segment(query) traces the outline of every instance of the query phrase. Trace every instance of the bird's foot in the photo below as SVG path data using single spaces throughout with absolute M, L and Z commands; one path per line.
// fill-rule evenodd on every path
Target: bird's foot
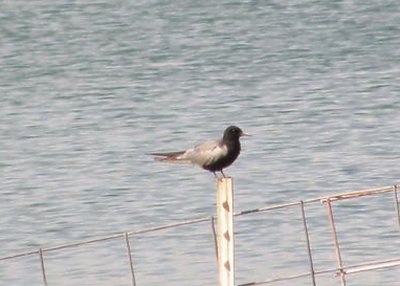
M 211 173 L 215 174 L 214 175 L 214 176 L 216 179 L 227 178 L 227 177 L 222 170 L 218 171 L 220 172 L 222 176 L 219 176 L 215 171 Z

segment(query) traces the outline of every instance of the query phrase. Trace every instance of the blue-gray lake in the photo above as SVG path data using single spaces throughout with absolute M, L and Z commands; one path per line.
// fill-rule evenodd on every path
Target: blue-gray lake
M 157 151 L 173 151 L 188 148 L 205 140 L 219 138 L 226 127 L 233 123 L 254 136 L 243 139 L 240 158 L 224 172 L 234 178 L 236 211 L 399 183 L 400 135 L 400 6 L 398 1 L 167 1 L 68 1 L 64 0 L 0 1 L 0 257 L 126 231 L 132 231 L 215 214 L 215 181 L 213 175 L 197 167 L 161 164 L 146 153 Z M 294 207 L 241 217 L 236 220 L 236 284 L 272 279 L 309 271 L 300 210 Z M 131 242 L 137 285 L 216 285 L 216 263 L 210 223 L 206 222 L 132 237 Z M 400 258 L 400 239 L 393 194 L 389 194 L 339 202 L 334 207 L 344 265 Z M 48 285 L 132 285 L 125 245 L 122 239 L 44 253 Z M 317 203 L 306 208 L 316 270 L 337 267 L 325 205 Z M 43 285 L 39 255 L 0 261 L 0 285 Z M 398 285 L 399 267 L 348 275 L 348 285 Z M 317 285 L 340 285 L 339 279 L 333 273 L 317 276 Z M 309 277 L 273 285 L 312 285 Z

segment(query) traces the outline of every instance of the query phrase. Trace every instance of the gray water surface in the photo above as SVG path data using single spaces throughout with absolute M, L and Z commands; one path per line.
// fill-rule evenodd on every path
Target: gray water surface
M 255 136 L 242 139 L 243 151 L 237 162 L 225 172 L 235 179 L 235 206 L 238 211 L 273 204 L 399 183 L 400 37 L 400 7 L 397 1 L 97 1 L 6 1 L 0 2 L 0 256 L 77 241 L 102 235 L 180 221 L 188 218 L 209 216 L 215 213 L 215 184 L 213 175 L 196 167 L 158 164 L 145 153 L 185 149 L 206 139 L 219 138 L 227 125 L 234 124 Z M 138 285 L 215 285 L 216 270 L 213 243 L 208 223 L 144 235 L 131 240 Z M 237 284 L 308 271 L 302 226 L 297 208 L 238 218 L 236 226 Z M 336 210 L 345 265 L 399 257 L 400 242 L 392 197 L 388 195 L 343 203 Z M 130 276 L 123 242 L 110 242 L 50 253 L 45 257 L 49 285 L 130 285 Z M 336 266 L 325 208 L 317 204 L 308 210 L 311 236 L 319 269 Z M 0 285 L 41 285 L 40 265 L 36 256 L 0 262 Z M 398 285 L 398 268 L 349 276 L 348 285 Z M 318 285 L 340 285 L 336 277 L 326 275 L 318 278 Z M 309 277 L 278 285 L 311 285 Z

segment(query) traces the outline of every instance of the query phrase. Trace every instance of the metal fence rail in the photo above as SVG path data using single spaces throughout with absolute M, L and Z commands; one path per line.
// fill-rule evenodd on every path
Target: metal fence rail
M 243 211 L 233 214 L 237 217 L 266 212 L 279 209 L 294 207 L 298 207 L 301 214 L 306 244 L 305 246 L 307 251 L 309 267 L 310 271 L 262 281 L 254 281 L 242 284 L 238 284 L 238 286 L 265 285 L 281 281 L 287 281 L 309 276 L 311 279 L 311 285 L 316 286 L 315 276 L 330 273 L 340 277 L 341 285 L 346 286 L 346 276 L 355 273 L 385 268 L 400 267 L 400 257 L 392 259 L 377 261 L 369 261 L 361 264 L 344 266 L 341 254 L 335 223 L 333 208 L 333 203 L 343 200 L 354 199 L 393 192 L 394 210 L 400 232 L 400 207 L 398 191 L 400 185 L 393 185 L 384 187 L 353 192 L 342 193 L 329 196 L 320 197 L 294 202 L 272 205 Z M 44 286 L 48 285 L 46 274 L 46 263 L 45 254 L 49 252 L 58 251 L 70 248 L 78 247 L 89 244 L 99 243 L 116 239 L 124 239 L 126 247 L 132 280 L 131 285 L 136 286 L 134 261 L 130 245 L 130 237 L 139 236 L 143 234 L 161 231 L 162 230 L 201 223 L 209 221 L 211 228 L 215 246 L 216 253 L 217 251 L 215 224 L 215 217 L 212 216 L 198 218 L 185 220 L 177 223 L 173 223 L 154 227 L 117 233 L 91 239 L 49 247 L 45 247 L 30 251 L 12 254 L 6 256 L 0 257 L 0 261 L 5 261 L 28 256 L 38 256 Z M 317 202 L 323 203 L 326 206 L 328 219 L 331 227 L 332 239 L 335 249 L 337 264 L 337 268 L 328 268 L 315 271 L 306 214 L 306 205 Z

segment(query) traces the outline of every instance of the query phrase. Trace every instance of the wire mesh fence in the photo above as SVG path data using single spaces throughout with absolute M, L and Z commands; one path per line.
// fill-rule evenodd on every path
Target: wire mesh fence
M 392 194 L 393 207 L 391 212 L 400 234 L 400 222 L 399 185 L 395 185 L 372 189 L 338 194 L 299 201 L 266 206 L 259 208 L 242 211 L 234 214 L 236 220 L 242 218 L 252 219 L 256 215 L 266 214 L 271 212 L 290 209 L 293 215 L 297 213 L 299 218 L 296 222 L 301 230 L 303 238 L 302 245 L 297 246 L 303 248 L 304 260 L 307 264 L 308 271 L 295 272 L 288 268 L 290 274 L 280 275 L 276 277 L 267 277 L 253 282 L 251 276 L 240 279 L 248 281 L 236 283 L 237 286 L 266 285 L 302 279 L 308 279 L 307 285 L 318 285 L 318 277 L 324 275 L 330 275 L 338 280 L 336 285 L 346 285 L 348 276 L 358 273 L 369 272 L 384 269 L 397 271 L 400 266 L 400 256 L 374 260 L 365 260 L 352 263 L 345 263 L 345 253 L 348 249 L 343 250 L 340 237 L 340 233 L 337 229 L 337 225 L 347 216 L 336 217 L 334 209 L 337 205 L 348 201 L 352 201 L 368 197 L 372 197 Z M 209 234 L 213 237 L 214 249 L 215 253 L 217 248 L 214 216 L 203 217 L 185 220 L 180 222 L 136 230 L 117 233 L 95 238 L 56 246 L 44 247 L 30 251 L 12 254 L 0 258 L 0 262 L 4 263 L 18 259 L 32 259 L 36 256 L 42 279 L 42 284 L 46 286 L 51 284 L 48 280 L 49 267 L 52 260 L 47 258 L 53 253 L 63 253 L 69 255 L 68 250 L 90 245 L 95 245 L 112 241 L 118 242 L 126 254 L 125 268 L 129 273 L 131 286 L 142 285 L 137 278 L 135 264 L 136 260 L 135 251 L 131 247 L 131 239 L 168 230 L 201 224 L 209 224 Z M 330 230 L 330 242 L 333 246 L 336 263 L 336 267 L 320 268 L 315 261 L 315 253 L 310 233 L 310 220 L 307 215 L 307 211 L 314 205 L 323 206 L 326 210 L 326 217 Z M 250 251 L 256 252 L 260 249 L 254 249 Z M 398 244 L 399 238 L 398 234 L 396 238 Z M 240 262 L 236 267 L 240 269 Z

